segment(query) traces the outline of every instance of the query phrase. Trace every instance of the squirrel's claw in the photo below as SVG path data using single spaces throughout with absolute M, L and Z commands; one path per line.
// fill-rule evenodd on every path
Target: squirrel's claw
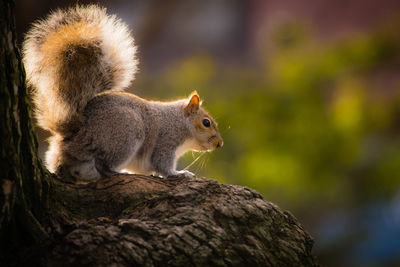
M 177 172 L 173 174 L 168 176 L 168 178 L 172 177 L 181 178 L 188 178 L 190 179 L 195 178 L 195 174 L 189 171 L 185 170 L 180 170 L 182 171 L 175 171 Z

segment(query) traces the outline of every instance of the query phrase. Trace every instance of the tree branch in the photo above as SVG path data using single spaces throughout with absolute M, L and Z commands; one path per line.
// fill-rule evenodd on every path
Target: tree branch
M 67 265 L 83 264 L 94 265 L 142 265 L 146 266 L 163 265 L 187 266 L 196 265 L 213 265 L 224 266 L 228 265 L 271 266 L 317 266 L 311 251 L 314 241 L 291 214 L 282 211 L 272 203 L 264 201 L 259 193 L 246 187 L 220 184 L 216 181 L 205 179 L 165 179 L 140 175 L 119 175 L 86 185 L 67 184 L 60 181 L 55 182 L 56 194 L 55 205 L 61 215 L 57 220 L 58 227 L 52 227 L 54 236 L 58 236 L 42 256 L 47 265 L 57 265 L 63 262 Z

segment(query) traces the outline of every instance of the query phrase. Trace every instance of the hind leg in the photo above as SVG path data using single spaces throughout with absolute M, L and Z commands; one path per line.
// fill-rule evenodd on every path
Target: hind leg
M 62 162 L 58 167 L 56 171 L 56 174 L 66 180 L 79 181 L 89 181 L 96 180 L 102 177 L 102 176 L 98 171 L 95 165 L 94 159 L 87 161 L 80 161 L 69 157 L 67 161 Z
M 123 144 L 119 146 L 113 147 L 114 151 L 110 151 L 110 154 L 117 156 L 105 158 L 103 154 L 97 156 L 95 162 L 95 166 L 98 172 L 103 176 L 111 176 L 119 174 L 122 170 L 132 159 L 136 154 L 143 142 L 143 140 L 138 140 L 136 139 L 127 145 Z
M 82 180 L 84 181 L 95 180 L 101 177 L 95 166 L 95 160 L 90 158 L 84 159 L 79 159 L 75 157 L 64 151 L 64 144 L 62 136 L 56 135 L 49 138 L 49 148 L 46 154 L 46 165 L 50 172 L 54 173 L 63 179 L 69 181 L 73 181 Z
M 119 174 L 119 172 L 110 168 L 109 166 L 103 163 L 102 165 L 99 161 L 98 161 L 97 160 L 95 166 L 97 171 L 103 176 L 107 177 Z
M 95 149 L 92 149 L 95 160 L 95 165 L 98 172 L 104 176 L 110 176 L 119 173 L 136 155 L 143 144 L 145 138 L 144 125 L 141 118 L 131 107 L 121 106 L 114 106 L 107 108 L 107 112 L 104 112 L 105 108 L 101 106 L 99 107 L 95 106 L 87 110 L 90 115 L 85 125 L 85 132 L 90 133 L 90 145 Z M 101 134 L 92 134 L 100 132 L 101 130 Z M 78 139 L 82 140 L 83 138 Z
M 73 162 L 69 168 L 69 171 L 76 180 L 80 180 L 85 181 L 95 180 L 100 179 L 102 175 L 98 172 L 97 167 L 96 169 L 94 158 L 93 160 L 87 161 L 77 161 Z

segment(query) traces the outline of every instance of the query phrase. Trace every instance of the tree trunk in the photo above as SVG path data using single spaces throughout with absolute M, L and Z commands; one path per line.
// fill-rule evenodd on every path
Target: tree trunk
M 264 201 L 258 193 L 246 187 L 220 184 L 210 179 L 165 179 L 149 176 L 123 174 L 85 185 L 66 183 L 49 174 L 42 165 L 37 155 L 37 145 L 30 117 L 25 85 L 25 79 L 20 54 L 15 45 L 16 40 L 11 1 L 1 0 L 0 6 L 1 50 L 0 75 L 0 140 L 1 144 L 0 181 L 1 185 L 0 196 L 0 265 L 22 266 L 29 265 L 56 266 L 74 266 L 78 265 L 105 266 L 111 265 L 122 266 L 132 265 L 149 266 L 171 265 L 176 266 L 207 265 L 228 266 L 237 265 L 260 266 L 317 266 L 316 262 L 311 252 L 313 244 L 312 239 L 290 213 L 282 211 L 272 203 Z
M 12 9 L 13 1 L 1 0 L 0 5 L 0 47 L 1 51 L 0 56 L 0 140 L 1 144 L 0 177 L 1 188 L 0 193 L 0 243 L 2 251 L 20 243 L 41 243 L 49 237 L 39 222 L 45 219 L 44 209 L 47 205 L 47 198 L 50 185 L 47 171 L 43 168 L 37 155 L 37 142 L 33 130 L 26 93 L 25 82 L 25 75 L 20 54 L 16 46 L 15 25 Z

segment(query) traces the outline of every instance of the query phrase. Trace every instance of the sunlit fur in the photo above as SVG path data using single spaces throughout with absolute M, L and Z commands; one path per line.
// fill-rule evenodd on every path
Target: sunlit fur
M 191 131 L 195 141 L 191 149 L 197 151 L 210 151 L 218 147 L 218 146 L 222 146 L 223 143 L 217 127 L 217 124 L 212 118 L 204 109 L 200 108 L 199 110 L 190 117 L 190 125 Z M 208 128 L 204 126 L 202 122 L 205 119 L 209 119 L 212 125 Z
M 27 35 L 24 45 L 24 58 L 29 85 L 34 91 L 35 112 L 40 126 L 51 131 L 53 135 L 49 140 L 49 149 L 46 153 L 46 164 L 49 170 L 66 179 L 79 180 L 91 180 L 111 175 L 125 168 L 136 173 L 148 174 L 155 173 L 166 177 L 181 174 L 192 178 L 194 174 L 187 171 L 176 171 L 177 159 L 188 150 L 209 151 L 222 146 L 222 140 L 215 122 L 202 107 L 197 92 L 193 92 L 189 98 L 170 102 L 148 101 L 130 93 L 119 92 L 129 85 L 136 71 L 135 46 L 126 26 L 114 17 L 106 15 L 105 10 L 93 5 L 72 8 L 65 11 L 59 10 L 53 13 L 45 20 L 36 23 Z M 211 123 L 209 129 L 202 124 L 203 118 L 208 118 Z
M 58 10 L 49 15 L 46 19 L 35 23 L 26 36 L 23 46 L 23 54 L 28 84 L 34 90 L 35 112 L 40 126 L 54 132 L 63 131 L 66 123 L 81 113 L 86 104 L 95 94 L 107 90 L 120 91 L 127 87 L 134 77 L 137 66 L 135 56 L 136 48 L 127 26 L 114 16 L 106 15 L 106 9 L 92 5 L 90 6 L 78 6 L 65 10 Z

